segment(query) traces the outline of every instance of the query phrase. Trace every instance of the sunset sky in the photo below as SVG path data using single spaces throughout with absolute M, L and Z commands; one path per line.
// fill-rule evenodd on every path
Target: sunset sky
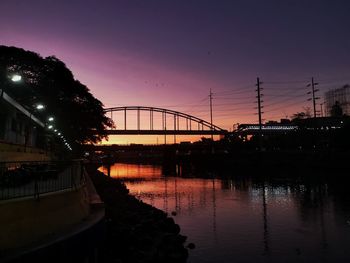
M 303 107 L 311 107 L 308 97 L 306 85 L 310 82 L 312 76 L 319 82 L 320 98 L 326 90 L 350 83 L 350 40 L 349 27 L 350 1 L 307 1 L 255 0 L 229 1 L 185 0 L 181 1 L 147 0 L 140 1 L 66 0 L 2 0 L 0 4 L 0 44 L 19 47 L 36 52 L 43 56 L 54 55 L 66 63 L 77 79 L 88 86 L 91 91 L 106 107 L 121 106 L 152 106 L 176 110 L 209 120 L 209 89 L 213 91 L 213 110 L 214 124 L 229 130 L 234 123 L 257 122 L 255 91 L 256 76 L 261 78 L 264 96 L 264 117 L 266 121 L 289 117 L 297 111 L 303 111 Z M 130 137 L 122 136 L 109 139 L 114 143 L 148 142 L 156 144 L 156 137 Z M 159 144 L 164 139 L 159 136 Z

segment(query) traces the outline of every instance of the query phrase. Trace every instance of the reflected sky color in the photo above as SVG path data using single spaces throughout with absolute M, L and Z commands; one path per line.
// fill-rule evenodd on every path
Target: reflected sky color
M 157 166 L 149 165 L 143 165 L 127 164 L 117 163 L 112 166 L 111 165 L 110 171 L 111 175 L 113 178 L 124 179 L 142 179 L 144 180 L 156 178 L 160 178 L 162 174 L 161 170 Z M 103 166 L 98 169 L 102 172 L 108 175 L 108 171 L 107 167 Z
M 348 18 L 350 3 L 344 0 L 330 1 L 279 1 L 275 0 L 261 1 L 211 1 L 207 0 L 185 1 L 123 1 L 67 0 L 57 1 L 35 0 L 31 1 L 13 0 L 2 0 L 1 5 L 0 28 L 0 44 L 17 46 L 37 52 L 43 56 L 54 55 L 64 61 L 78 79 L 89 87 L 94 95 L 103 102 L 106 107 L 139 105 L 163 107 L 188 113 L 204 119 L 209 120 L 209 90 L 214 91 L 214 123 L 226 129 L 232 128 L 232 124 L 246 122 L 257 122 L 254 87 L 258 75 L 264 83 L 264 120 L 285 118 L 312 105 L 307 99 L 305 86 L 313 76 L 320 83 L 319 88 L 323 91 L 350 82 Z M 146 141 L 153 143 L 155 139 L 135 137 L 111 137 L 111 142 Z
M 181 226 L 181 233 L 188 236 L 188 242 L 196 243 L 196 248 L 190 251 L 189 262 L 349 262 L 350 258 L 348 247 L 350 240 L 350 228 L 347 221 L 350 217 L 349 203 L 330 194 L 326 184 L 316 185 L 258 182 L 248 179 L 206 179 L 162 176 L 162 166 L 157 166 L 126 164 L 117 164 L 112 169 L 111 176 L 123 179 L 131 193 L 141 200 L 169 213 L 176 211 L 175 221 Z

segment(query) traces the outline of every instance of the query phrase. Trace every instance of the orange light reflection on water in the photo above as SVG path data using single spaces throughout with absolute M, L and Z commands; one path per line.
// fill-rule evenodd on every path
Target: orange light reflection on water
M 147 180 L 147 178 L 153 179 L 156 178 L 160 178 L 162 174 L 162 171 L 161 166 L 133 164 L 117 163 L 113 165 L 112 165 L 110 169 L 111 169 L 110 173 L 111 177 L 116 178 L 124 179 L 126 178 L 131 179 L 135 179 L 142 178 L 143 180 Z M 108 172 L 107 167 L 104 166 L 99 168 L 99 171 L 104 172 L 102 173 L 108 174 Z

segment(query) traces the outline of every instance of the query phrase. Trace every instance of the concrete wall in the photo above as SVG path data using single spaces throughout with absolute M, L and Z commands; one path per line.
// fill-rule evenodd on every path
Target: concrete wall
M 17 161 L 47 161 L 51 160 L 51 155 L 48 153 L 40 149 L 32 147 L 25 147 L 22 145 L 6 143 L 1 143 L 0 141 L 0 161 L 16 162 Z
M 36 142 L 36 134 L 37 132 L 31 120 L 26 116 L 13 107 L 9 104 L 4 101 L 0 101 L 0 123 L 1 121 L 0 128 L 0 140 L 5 142 L 18 144 L 30 146 L 34 146 Z
M 43 242 L 53 236 L 74 226 L 86 218 L 89 214 L 89 199 L 86 187 L 83 187 L 77 190 L 57 192 L 41 196 L 39 200 L 29 198 L 6 201 L 0 201 L 0 248 L 1 252 L 11 253 L 11 251 L 27 246 L 36 242 Z

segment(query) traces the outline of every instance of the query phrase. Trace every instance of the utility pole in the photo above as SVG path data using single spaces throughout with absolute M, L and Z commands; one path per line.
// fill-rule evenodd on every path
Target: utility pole
M 213 129 L 213 122 L 212 107 L 212 100 L 213 96 L 212 96 L 213 94 L 210 88 L 209 98 L 210 100 L 210 114 L 211 132 Z M 213 142 L 213 133 L 211 133 L 211 139 Z
M 262 84 L 258 76 L 257 81 L 257 85 L 256 83 L 257 89 L 256 88 L 257 96 L 257 100 L 258 108 L 257 106 L 258 111 L 259 127 L 259 144 L 260 152 L 262 149 L 262 112 L 263 114 L 262 110 L 263 106 L 260 104 L 264 101 L 261 100 L 261 98 L 263 95 L 261 93 L 262 88 L 259 86 Z
M 316 105 L 316 100 L 320 99 L 319 97 L 315 97 L 316 92 L 320 91 L 318 90 L 320 89 L 315 89 L 315 85 L 316 86 L 320 83 L 316 83 L 315 84 L 314 79 L 312 76 L 311 83 L 310 85 L 310 83 L 306 86 L 309 87 L 311 86 L 312 90 L 307 93 L 308 94 L 312 94 L 312 98 L 309 98 L 308 101 L 311 101 L 312 99 L 313 105 L 314 118 L 318 117 L 317 116 Z
M 260 81 L 258 77 L 257 80 L 257 85 L 256 83 L 257 89 L 256 88 L 257 96 L 257 100 L 258 108 L 257 106 L 258 111 L 259 125 L 259 130 L 261 134 L 262 128 L 262 108 L 263 108 L 261 104 L 263 101 L 262 102 L 261 98 L 263 95 L 261 93 L 262 88 L 259 86 L 263 83 L 261 82 Z

